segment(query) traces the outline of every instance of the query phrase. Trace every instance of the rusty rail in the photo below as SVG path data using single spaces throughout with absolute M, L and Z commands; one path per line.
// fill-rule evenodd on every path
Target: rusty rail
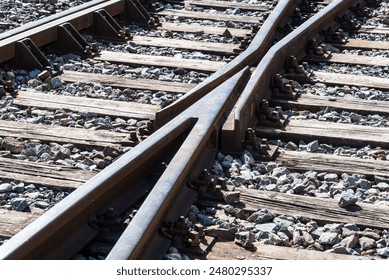
M 324 39 L 319 33 L 335 23 L 334 29 L 339 26 L 336 22 L 336 18 L 344 14 L 351 5 L 356 6 L 360 1 L 344 0 L 335 0 L 329 5 L 292 32 L 287 36 L 271 48 L 269 50 L 257 66 L 238 101 L 234 110 L 231 114 L 229 121 L 223 128 L 222 135 L 222 150 L 228 152 L 236 152 L 241 150 L 242 146 L 242 140 L 248 127 L 250 127 L 255 119 L 255 107 L 258 102 L 269 97 L 271 93 L 271 89 L 273 85 L 273 80 L 276 74 L 282 73 L 287 66 L 288 60 L 293 56 L 298 60 L 302 58 L 307 50 L 310 40 L 314 39 L 319 43 Z
M 271 38 L 261 31 L 250 47 L 250 55 L 235 59 L 231 65 L 224 68 L 226 76 L 219 72 L 215 78 L 210 79 L 197 88 L 182 104 L 187 109 L 173 118 L 144 141 L 109 166 L 63 200 L 0 247 L 0 259 L 61 259 L 68 258 L 76 253 L 81 237 L 90 240 L 97 234 L 97 230 L 89 226 L 90 218 L 109 204 L 119 205 L 118 201 L 126 201 L 128 205 L 148 195 L 141 207 L 109 255 L 107 259 L 142 259 L 161 258 L 169 245 L 168 240 L 158 230 L 164 222 L 175 222 L 179 216 L 184 214 L 198 192 L 186 186 L 186 182 L 198 174 L 201 170 L 210 166 L 220 145 L 221 128 L 239 97 L 240 89 L 249 77 L 250 72 L 247 66 L 253 65 L 252 60 L 258 61 L 270 44 Z M 295 44 L 292 52 L 299 53 L 306 45 L 306 31 L 317 33 L 328 24 L 327 16 L 333 19 L 345 11 L 354 1 L 343 1 L 339 0 L 334 2 L 284 39 L 271 48 L 258 65 L 236 106 L 233 117 L 235 124 L 233 137 L 238 137 L 238 143 L 254 114 L 253 104 L 261 98 L 268 91 L 273 75 L 283 68 L 289 50 L 283 49 Z M 152 189 L 145 186 L 150 169 L 159 161 L 168 157 L 172 160 Z M 276 10 L 281 17 L 285 16 L 291 8 L 285 1 L 280 1 Z M 267 28 L 283 20 L 272 15 L 268 19 Z M 174 116 L 176 113 L 167 113 L 167 118 Z M 198 100 L 192 106 L 188 104 L 194 100 Z M 294 35 L 298 38 L 299 42 L 294 42 Z M 281 64 L 274 68 L 275 61 Z M 243 116 L 243 112 L 248 113 L 247 117 Z
M 275 35 L 279 26 L 286 21 L 287 17 L 292 14 L 294 8 L 299 1 L 297 0 L 281 0 L 274 9 L 253 39 L 247 49 L 234 59 L 187 93 L 181 99 L 174 103 L 157 112 L 154 125 L 156 130 L 181 112 L 182 110 L 187 108 L 212 90 L 247 66 L 251 66 L 256 64 L 260 61 L 267 51 L 272 45 L 274 41 Z

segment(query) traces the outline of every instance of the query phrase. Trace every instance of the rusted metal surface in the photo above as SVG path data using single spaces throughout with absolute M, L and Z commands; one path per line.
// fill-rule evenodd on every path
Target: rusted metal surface
M 181 99 L 160 111 L 156 115 L 155 128 L 159 128 L 180 113 L 183 109 L 187 108 L 192 104 L 201 98 L 209 92 L 247 66 L 255 65 L 262 58 L 273 43 L 277 29 L 286 19 L 292 12 L 298 1 L 296 0 L 281 0 L 266 20 L 246 50 L 241 54 L 190 91 Z
M 107 11 L 111 16 L 115 16 L 124 13 L 126 5 L 125 4 L 125 0 L 99 0 L 97 1 L 92 1 L 82 5 L 69 9 L 65 11 L 32 23 L 27 24 L 0 35 L 0 64 L 15 57 L 15 43 L 24 39 L 28 38 L 33 41 L 35 45 L 39 47 L 56 41 L 58 37 L 58 26 L 69 22 L 77 30 L 82 30 L 93 26 L 94 12 L 103 9 Z
M 195 170 L 204 168 L 212 163 L 217 150 L 218 140 L 217 132 L 223 123 L 222 119 L 226 116 L 225 112 L 231 109 L 237 98 L 239 86 L 247 79 L 248 69 L 246 68 L 174 119 L 83 185 L 38 219 L 16 235 L 0 248 L 0 259 L 56 259 L 69 258 L 77 252 L 71 249 L 77 247 L 81 235 L 85 239 L 91 239 L 97 234 L 96 230 L 88 226 L 88 221 L 93 214 L 98 212 L 117 197 L 131 192 L 132 200 L 136 191 L 143 195 L 147 191 L 142 189 L 142 184 L 135 185 L 131 182 L 147 177 L 153 165 L 157 162 L 160 155 L 171 149 L 171 143 L 178 138 L 182 144 L 165 171 L 128 227 L 109 257 L 111 259 L 144 258 L 151 258 L 150 254 L 142 257 L 142 253 L 147 253 L 143 246 L 158 243 L 153 238 L 157 237 L 157 230 L 162 218 L 166 221 L 169 211 L 173 212 L 172 221 L 178 218 L 179 213 L 177 209 L 170 207 L 172 200 L 176 199 L 175 204 L 180 205 L 177 200 L 184 198 L 186 206 L 190 198 L 194 199 L 196 192 L 188 188 L 189 195 L 183 196 L 180 192 L 185 187 L 187 178 Z M 168 248 L 162 247 L 158 251 L 153 246 L 153 252 L 163 253 Z M 180 211 L 184 214 L 186 210 L 181 207 Z M 128 244 L 123 247 L 122 242 Z M 203 152 L 208 149 L 208 153 Z
M 238 95 L 239 88 L 248 76 L 248 68 L 246 68 L 218 87 L 182 113 L 155 133 L 169 129 L 177 122 L 187 122 L 191 119 L 194 124 L 190 131 L 188 136 L 147 198 L 140 209 L 110 253 L 107 259 L 148 259 L 166 251 L 168 247 L 157 245 L 159 242 L 155 241 L 159 225 L 166 220 L 167 212 L 172 211 L 171 206 L 177 203 L 177 200 L 185 199 L 189 208 L 188 198 L 178 194 L 180 189 L 186 188 L 186 181 L 195 168 L 200 169 L 210 166 L 215 158 L 218 141 L 217 132 L 220 128 L 226 111 L 233 106 Z M 207 145 L 215 148 L 213 153 L 206 153 L 208 160 L 207 166 L 199 166 L 199 158 L 204 155 L 207 149 Z M 188 209 L 180 209 L 180 213 L 174 212 L 177 217 L 186 213 Z M 145 247 L 152 247 L 152 252 L 145 250 Z
M 294 1 L 280 1 L 275 11 L 276 16 L 271 15 L 265 23 L 264 31 L 260 31 L 242 57 L 238 57 L 189 93 L 188 97 L 179 103 L 180 110 L 174 105 L 159 115 L 161 127 L 143 142 L 121 157 L 0 247 L 0 259 L 67 259 L 77 252 L 81 243 L 91 239 L 97 234 L 97 230 L 89 225 L 90 218 L 111 204 L 121 208 L 128 206 L 147 195 L 146 199 L 129 225 L 106 259 L 144 259 L 161 258 L 169 245 L 167 238 L 159 233 L 159 228 L 165 222 L 173 222 L 186 211 L 197 192 L 187 187 L 186 182 L 212 163 L 220 143 L 220 129 L 239 97 L 240 87 L 248 79 L 250 66 L 262 59 L 241 96 L 233 113 L 234 126 L 231 134 L 223 134 L 223 142 L 227 137 L 237 137 L 235 142 L 229 142 L 239 148 L 241 139 L 255 113 L 255 102 L 268 94 L 273 76 L 284 69 L 286 61 L 291 54 L 299 57 L 311 38 L 307 32 L 314 37 L 339 15 L 345 12 L 348 6 L 356 2 L 349 0 L 337 0 L 271 48 L 273 36 L 267 33 L 274 33 L 277 27 L 294 6 Z M 153 165 L 170 157 L 170 163 L 156 183 L 147 179 Z M 109 1 L 116 7 L 123 5 L 122 1 Z M 171 119 L 165 126 L 161 124 L 167 119 Z M 78 29 L 80 23 L 72 22 Z M 96 9 L 92 7 L 90 17 Z
M 298 59 L 302 58 L 308 46 L 311 39 L 316 39 L 318 43 L 323 38 L 320 38 L 319 32 L 326 29 L 335 22 L 336 17 L 342 16 L 347 10 L 349 6 L 355 5 L 360 1 L 344 0 L 336 0 L 308 20 L 271 48 L 269 50 L 258 65 L 246 87 L 236 104 L 236 108 L 232 114 L 230 126 L 222 131 L 222 136 L 223 150 L 227 152 L 233 152 L 241 150 L 242 146 L 242 140 L 248 127 L 252 124 L 255 114 L 256 106 L 258 102 L 269 97 L 271 93 L 272 82 L 275 75 L 283 72 L 287 65 L 287 61 L 292 55 Z

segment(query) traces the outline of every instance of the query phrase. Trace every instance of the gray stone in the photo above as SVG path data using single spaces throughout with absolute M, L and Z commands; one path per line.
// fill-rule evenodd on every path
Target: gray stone
M 355 224 L 346 224 L 342 227 L 353 231 L 360 231 L 360 228 Z
M 357 251 L 351 248 L 348 248 L 340 246 L 341 247 L 336 247 L 328 250 L 324 252 L 333 253 L 341 254 L 352 255 L 360 255 Z
M 282 185 L 289 184 L 291 183 L 291 179 L 289 179 L 287 174 L 283 174 L 285 175 L 281 175 L 278 179 L 276 184 L 278 185 Z
M 26 197 L 27 196 L 29 198 L 33 199 L 37 199 L 39 197 L 40 193 L 41 192 L 36 191 L 36 192 L 27 193 Z
M 333 232 L 340 233 L 343 227 L 343 224 L 340 224 L 335 223 L 331 224 L 328 224 L 324 225 L 324 230 L 329 232 Z
M 324 175 L 324 181 L 330 182 L 334 182 L 338 181 L 338 175 L 334 173 L 331 173 Z
M 296 144 L 292 142 L 288 142 L 285 146 L 285 149 L 293 150 L 294 151 L 298 149 L 298 146 Z
M 377 254 L 382 257 L 386 257 L 389 258 L 389 247 L 384 247 L 386 248 L 377 249 Z
M 290 171 L 285 167 L 278 167 L 274 168 L 271 172 L 271 175 L 278 178 L 279 177 L 283 175 L 290 174 Z
M 376 240 L 382 239 L 381 238 L 380 234 L 379 234 L 375 232 L 370 230 L 370 231 L 365 229 L 364 231 L 360 231 L 357 233 L 361 236 L 366 237 Z
M 61 79 L 58 77 L 54 77 L 53 79 L 52 77 L 51 84 L 52 88 L 54 89 L 59 88 L 62 84 Z
M 221 164 L 217 162 L 214 162 L 212 166 L 212 172 L 214 172 L 216 174 L 222 174 L 224 172 L 223 168 Z
M 93 166 L 95 164 L 93 160 L 87 157 L 86 158 L 85 157 L 81 163 L 87 166 Z
M 254 236 L 254 234 L 248 231 L 243 231 L 245 232 L 239 232 L 235 234 L 235 238 L 234 242 L 239 245 L 244 247 L 249 248 L 253 246 Z
M 358 199 L 355 195 L 349 192 L 342 192 L 342 193 L 339 198 L 338 203 L 339 206 L 342 207 L 346 207 L 351 205 L 355 205 L 357 203 Z
M 286 228 L 293 225 L 294 223 L 294 222 L 293 218 L 285 216 L 278 216 L 273 219 L 273 223 L 275 223 L 278 227 L 279 229 Z
M 77 162 L 75 166 L 77 168 L 84 170 L 88 170 L 89 166 L 86 165 L 80 162 Z
M 365 238 L 364 236 L 359 238 L 359 243 L 361 247 L 362 250 L 368 250 L 376 247 L 376 243 L 374 239 L 366 237 Z
M 359 179 L 357 182 L 357 186 L 363 189 L 369 189 L 371 187 L 371 183 L 368 180 L 364 179 Z
M 34 205 L 35 207 L 39 208 L 44 209 L 50 206 L 50 204 L 44 201 L 36 201 Z
M 216 220 L 211 216 L 206 215 L 198 213 L 197 215 L 196 213 L 196 216 L 198 220 L 202 225 L 206 226 L 210 226 L 214 224 L 214 220 Z
M 303 245 L 305 247 L 309 247 L 307 246 L 312 245 L 316 242 L 315 241 L 312 235 L 306 231 L 302 231 Z
M 229 204 L 232 203 L 236 203 L 240 201 L 240 192 L 238 191 L 229 191 L 224 194 L 224 201 Z
M 340 241 L 340 237 L 338 233 L 324 232 L 320 237 L 318 241 L 320 244 L 325 245 L 333 245 L 339 242 Z
M 246 219 L 250 222 L 258 223 L 259 224 L 267 222 L 273 219 L 274 217 L 274 215 L 270 213 L 269 212 L 267 209 L 262 209 L 256 212 L 255 212 Z
M 21 193 L 24 192 L 25 188 L 23 183 L 20 183 L 20 184 L 12 186 L 12 191 L 17 193 Z
M 277 167 L 277 164 L 274 162 L 268 162 L 266 166 L 266 170 L 267 172 L 271 172 L 273 169 Z
M 384 182 L 381 182 L 377 184 L 377 188 L 381 191 L 389 191 L 389 184 Z
M 315 230 L 318 229 L 318 226 L 316 222 L 315 221 L 311 221 L 307 223 L 306 226 L 307 232 L 311 233 Z
M 15 209 L 16 211 L 23 212 L 28 206 L 27 202 L 25 198 L 16 198 L 12 200 L 12 205 Z
M 59 160 L 59 159 L 63 160 L 69 158 L 70 158 L 71 154 L 71 153 L 70 149 L 61 147 L 60 150 L 59 150 L 54 153 L 53 160 Z
M 374 188 L 371 188 L 367 190 L 364 192 L 365 197 L 366 196 L 378 195 L 379 194 L 379 190 Z
M 349 188 L 355 188 L 357 185 L 357 181 L 354 177 L 350 176 L 346 176 L 348 177 L 342 180 L 344 180 L 344 185 Z
M 304 173 L 304 175 L 305 177 L 312 180 L 316 179 L 317 175 L 317 172 L 312 170 L 310 170 Z
M 302 232 L 300 230 L 296 230 L 293 232 L 292 243 L 294 245 L 302 246 L 304 241 L 304 239 L 302 235 Z
M 303 193 L 306 187 L 304 184 L 298 184 L 294 186 L 293 185 L 292 189 L 295 194 L 298 194 Z
M 314 152 L 318 151 L 319 145 L 319 144 L 318 140 L 316 140 L 307 144 L 307 148 L 306 148 L 308 152 Z
M 350 248 L 354 248 L 357 244 L 359 239 L 357 234 L 353 234 L 349 236 L 343 239 L 342 238 L 341 245 L 342 243 L 345 247 Z
M 9 183 L 3 183 L 1 184 L 0 185 L 0 193 L 3 193 L 12 191 L 12 185 Z
M 242 170 L 240 173 L 240 174 L 236 179 L 243 184 L 244 184 L 248 181 L 253 179 L 253 178 L 250 171 L 248 170 Z M 239 179 L 241 180 L 238 180 Z
M 271 223 L 263 223 L 255 225 L 255 231 L 268 232 L 268 233 L 273 232 L 274 229 L 275 231 L 276 225 L 277 224 L 269 222 Z
M 375 183 L 377 184 L 381 182 L 383 182 L 389 184 L 389 178 L 384 177 L 380 176 L 374 176 Z
M 240 158 L 243 163 L 246 164 L 253 164 L 255 163 L 255 159 L 254 158 L 250 152 L 246 150 L 245 149 L 242 153 Z
M 268 185 L 264 188 L 268 191 L 274 191 L 278 192 L 278 186 L 275 184 L 271 184 L 269 185 Z
M 49 154 L 45 152 L 41 154 L 39 158 L 43 161 L 46 162 L 50 160 L 51 160 L 51 158 L 50 154 Z
M 24 188 L 29 191 L 31 190 L 35 190 L 36 189 L 35 185 L 31 184 L 28 185 Z
M 243 209 L 231 207 L 227 207 L 226 206 L 225 211 L 232 216 L 243 220 L 247 219 L 246 213 L 245 213 Z
M 274 233 L 270 233 L 268 239 L 268 244 L 273 245 L 280 245 L 283 243 L 283 239 L 282 241 L 281 237 Z

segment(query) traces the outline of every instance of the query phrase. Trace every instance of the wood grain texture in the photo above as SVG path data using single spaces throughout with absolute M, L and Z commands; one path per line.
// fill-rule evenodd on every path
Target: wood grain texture
M 211 42 L 197 41 L 193 41 L 177 39 L 170 39 L 154 37 L 142 36 L 134 36 L 132 40 L 135 44 L 145 46 L 149 46 L 169 48 L 182 49 L 191 50 L 209 53 L 220 53 L 233 54 L 235 49 L 239 49 L 239 44 L 228 44 Z
M 185 3 L 196 6 L 217 7 L 223 8 L 238 9 L 244 10 L 261 11 L 267 11 L 271 8 L 270 7 L 269 5 L 263 5 L 244 3 L 240 3 L 225 1 L 204 0 L 185 0 Z
M 360 256 L 356 256 L 330 253 L 282 246 L 277 246 L 261 244 L 257 242 L 253 243 L 253 249 L 248 250 L 232 242 L 220 242 L 215 243 L 210 250 L 206 257 L 207 260 L 279 260 L 363 260 L 363 259 L 367 260 L 368 258 Z
M 241 188 L 240 201 L 245 211 L 254 212 L 264 208 L 275 215 L 306 216 L 320 223 L 354 223 L 363 228 L 371 227 L 384 229 L 388 227 L 389 221 L 389 207 L 373 205 L 366 203 L 358 203 L 355 205 L 344 208 L 339 207 L 335 199 L 311 197 L 307 196 L 287 194 L 277 192 L 246 189 Z
M 233 36 L 238 38 L 242 38 L 251 33 L 251 30 L 247 29 L 241 29 L 221 27 L 206 26 L 202 26 L 198 24 L 192 23 L 194 24 L 176 23 L 162 22 L 160 27 L 156 29 L 163 30 L 170 30 L 174 32 L 180 32 L 195 33 L 201 31 L 205 33 L 203 34 L 217 35 L 222 36 L 227 29 L 229 33 Z
M 346 43 L 344 44 L 334 44 L 335 47 L 362 49 L 374 49 L 389 50 L 389 41 L 373 41 L 357 39 L 348 39 Z
M 62 75 L 61 74 L 61 79 L 66 82 L 73 82 L 100 83 L 105 85 L 109 85 L 113 87 L 125 89 L 127 88 L 160 91 L 164 91 L 176 93 L 186 93 L 196 85 L 181 83 L 160 81 L 156 80 L 146 79 L 132 79 L 121 76 L 107 75 L 102 74 L 86 73 L 71 71 L 64 71 Z
M 257 18 L 249 16 L 228 15 L 224 14 L 214 14 L 202 12 L 189 11 L 185 10 L 176 10 L 166 9 L 162 11 L 157 13 L 156 14 L 160 16 L 175 16 L 185 18 L 201 19 L 208 20 L 221 21 L 225 21 L 240 22 L 250 24 L 259 24 L 262 19 L 258 17 Z
M 24 123 L 12 121 L 6 121 L 0 120 L 0 137 L 19 137 L 23 139 L 37 139 L 47 143 L 47 142 L 62 143 L 71 143 L 77 145 L 98 146 L 102 147 L 120 145 L 135 145 L 126 139 L 128 135 L 124 133 L 113 132 L 104 130 L 95 130 L 57 126 L 51 126 L 45 125 Z
M 127 53 L 117 53 L 109 51 L 102 51 L 98 56 L 94 57 L 95 60 L 106 61 L 117 63 L 127 64 L 134 65 L 143 65 L 161 67 L 166 67 L 175 68 L 179 67 L 192 70 L 210 72 L 214 72 L 226 64 L 225 62 L 217 62 L 205 60 L 193 59 L 184 59 L 173 57 L 156 56 L 148 55 L 137 54 Z
M 299 141 L 300 139 L 307 141 L 319 140 L 320 143 L 332 142 L 330 143 L 335 146 L 342 145 L 354 145 L 358 147 L 366 146 L 368 143 L 375 146 L 379 146 L 385 148 L 389 148 L 389 128 L 382 128 L 358 125 L 311 120 L 295 120 L 291 119 L 288 123 L 285 128 L 281 129 L 266 127 L 257 127 L 256 130 L 257 135 L 263 138 L 280 139 L 286 139 L 289 141 Z
M 98 172 L 92 171 L 94 172 L 85 171 L 71 167 L 45 164 L 5 158 L 4 157 L 0 159 L 0 178 L 20 181 L 28 183 L 37 184 L 53 188 L 58 188 L 75 189 L 93 177 Z
M 134 102 L 125 102 L 79 97 L 56 95 L 42 93 L 19 91 L 13 103 L 16 105 L 27 107 L 47 108 L 60 109 L 66 109 L 78 112 L 88 112 L 99 115 L 106 116 L 110 116 L 126 118 L 145 119 L 155 119 L 155 114 L 160 108 L 160 106 L 145 104 Z
M 303 60 L 305 61 L 312 62 L 318 62 L 337 63 L 348 64 L 359 65 L 376 66 L 380 66 L 384 67 L 389 65 L 389 58 L 379 57 L 378 56 L 374 57 L 364 56 L 365 55 L 343 54 L 333 53 L 328 57 L 318 56 L 314 55 L 310 55 L 306 56 Z
M 277 163 L 290 169 L 291 170 L 306 171 L 310 170 L 314 167 L 315 170 L 319 172 L 327 172 L 340 174 L 344 173 L 353 174 L 365 174 L 368 178 L 373 179 L 373 176 L 382 176 L 387 177 L 389 173 L 389 161 L 381 160 L 373 160 L 342 156 L 325 154 L 293 151 L 285 150 L 281 150 L 276 160 Z
M 314 71 L 314 76 L 316 77 L 317 81 L 331 85 L 339 85 L 341 86 L 346 85 L 353 86 L 368 87 L 387 90 L 389 87 L 389 79 L 368 76 L 364 76 L 349 74 L 328 73 L 324 72 Z
M 8 237 L 11 237 L 20 231 L 30 223 L 34 221 L 38 216 L 38 215 L 30 213 L 23 212 L 11 211 L 0 209 L 0 235 Z
M 328 96 L 324 96 L 307 94 L 302 94 L 296 101 L 292 100 L 288 100 L 274 99 L 271 100 L 272 104 L 276 106 L 281 106 L 284 108 L 293 108 L 301 110 L 310 110 L 314 112 L 324 109 L 328 107 L 332 110 L 341 111 L 350 111 L 361 114 L 372 114 L 372 108 L 374 108 L 374 113 L 389 116 L 389 102 L 383 101 L 371 100 L 367 100 L 351 97 L 350 98 L 336 97 L 336 101 L 330 101 Z

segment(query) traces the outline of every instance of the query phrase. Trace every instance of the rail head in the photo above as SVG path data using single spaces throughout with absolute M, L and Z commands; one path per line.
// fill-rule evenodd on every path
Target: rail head
M 351 6 L 357 5 L 361 1 L 345 0 L 335 0 L 297 28 L 280 41 L 270 48 L 258 65 L 252 75 L 237 103 L 231 118 L 231 122 L 223 128 L 222 137 L 224 142 L 229 143 L 226 152 L 235 152 L 241 150 L 244 136 L 247 129 L 255 118 L 256 108 L 256 104 L 260 101 L 269 97 L 271 91 L 272 81 L 275 75 L 283 72 L 287 64 L 287 60 L 292 56 L 297 58 L 301 58 L 307 49 L 310 39 L 320 37 L 319 32 L 326 29 L 334 22 L 336 18 L 342 16 L 348 9 Z
M 199 100 L 209 92 L 240 71 L 245 67 L 249 65 L 253 65 L 262 58 L 273 43 L 277 29 L 285 20 L 288 16 L 292 14 L 294 8 L 299 1 L 297 0 L 280 0 L 272 12 L 265 21 L 263 25 L 253 39 L 249 46 L 242 53 L 194 88 L 184 95 L 181 99 L 157 112 L 155 122 L 154 124 L 156 129 L 158 129 L 180 113 L 183 109 L 187 108 L 192 104 Z

